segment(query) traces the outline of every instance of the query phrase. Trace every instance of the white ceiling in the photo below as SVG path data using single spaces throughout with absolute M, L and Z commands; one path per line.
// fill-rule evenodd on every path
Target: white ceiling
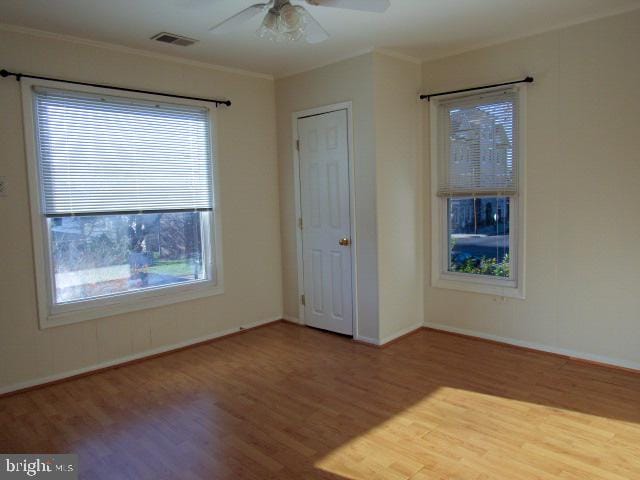
M 260 18 L 253 18 L 235 33 L 215 36 L 207 31 L 210 27 L 259 0 L 0 0 L 0 23 L 22 26 L 181 57 L 204 62 L 269 74 L 278 77 L 312 68 L 379 48 L 421 59 L 435 58 L 567 25 L 640 7 L 640 0 L 391 0 L 391 8 L 384 14 L 366 13 L 322 7 L 306 6 L 331 34 L 331 39 L 319 45 L 295 44 L 276 44 L 258 38 L 253 34 L 260 24 Z M 153 42 L 148 38 L 163 30 L 200 40 L 194 45 L 186 48 Z

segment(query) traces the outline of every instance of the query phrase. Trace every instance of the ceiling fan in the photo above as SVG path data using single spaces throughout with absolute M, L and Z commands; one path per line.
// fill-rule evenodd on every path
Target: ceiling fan
M 257 4 L 248 7 L 210 29 L 212 33 L 222 34 L 230 32 L 241 24 L 262 12 L 267 11 L 260 27 L 257 32 L 257 36 L 278 42 L 287 41 L 305 41 L 311 44 L 319 43 L 329 38 L 329 34 L 311 14 L 302 5 L 293 5 L 290 0 L 271 0 L 265 3 Z M 390 0 L 304 0 L 308 5 L 330 7 L 370 12 L 376 12 L 381 13 L 387 10 L 390 5 Z

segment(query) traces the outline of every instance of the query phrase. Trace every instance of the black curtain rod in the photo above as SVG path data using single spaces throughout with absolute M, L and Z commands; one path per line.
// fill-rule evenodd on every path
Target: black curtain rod
M 462 93 L 472 91 L 480 90 L 484 89 L 510 85 L 522 83 L 533 83 L 534 77 L 528 76 L 521 80 L 502 83 L 482 86 L 463 89 L 445 92 L 441 92 L 432 94 L 428 94 L 420 95 L 420 99 L 423 100 L 425 99 L 429 101 L 433 97 L 458 93 Z
M 135 93 L 149 94 L 162 96 L 181 99 L 194 100 L 214 103 L 217 106 L 221 105 L 230 106 L 232 101 L 228 100 L 221 100 L 204 98 L 187 96 L 165 93 L 136 89 L 84 82 L 57 79 L 57 78 L 46 77 L 12 72 L 2 69 L 0 72 L 0 77 L 7 78 L 5 77 L 14 76 L 18 82 L 23 78 L 28 78 L 42 80 L 53 81 L 85 86 L 95 87 Z

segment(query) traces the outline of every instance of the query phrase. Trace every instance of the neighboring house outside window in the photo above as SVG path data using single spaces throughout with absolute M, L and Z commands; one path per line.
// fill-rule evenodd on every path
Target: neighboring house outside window
M 523 126 L 524 86 L 505 90 L 489 91 L 479 94 L 453 97 L 431 101 L 432 209 L 432 282 L 433 286 L 524 298 L 524 183 L 523 179 L 524 145 Z
M 53 82 L 23 80 L 24 101 L 38 275 L 38 294 L 41 323 L 43 327 L 100 317 L 222 292 L 220 241 L 220 228 L 215 201 L 212 114 L 208 106 L 200 102 L 161 103 L 153 96 L 139 95 L 123 97 L 92 87 L 70 90 Z

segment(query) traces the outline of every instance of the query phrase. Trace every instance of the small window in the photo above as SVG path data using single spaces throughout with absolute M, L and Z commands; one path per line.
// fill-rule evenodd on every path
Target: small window
M 40 268 L 46 281 L 39 289 L 41 309 L 46 309 L 44 325 L 94 318 L 150 305 L 170 303 L 194 291 L 213 293 L 212 288 L 220 286 L 218 257 L 215 253 L 219 227 L 216 223 L 211 116 L 207 106 L 192 104 L 181 105 L 157 103 L 147 99 L 112 96 L 83 91 L 72 91 L 34 85 L 28 91 L 33 114 L 34 186 L 43 247 Z
M 432 146 L 432 170 L 434 187 L 433 208 L 434 253 L 433 277 L 435 286 L 446 287 L 507 296 L 522 297 L 522 236 L 519 229 L 522 223 L 522 186 L 521 177 L 522 151 L 520 127 L 522 95 L 518 89 L 505 90 L 443 100 L 432 104 L 432 138 L 436 140 Z
M 510 197 L 484 197 L 456 198 L 448 198 L 448 266 L 447 271 L 507 279 L 511 278 L 510 239 Z M 465 212 L 465 216 L 460 216 L 460 212 Z

